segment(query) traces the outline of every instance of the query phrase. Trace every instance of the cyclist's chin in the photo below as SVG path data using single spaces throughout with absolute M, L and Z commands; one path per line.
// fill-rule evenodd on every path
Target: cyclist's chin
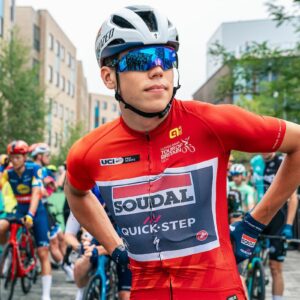
M 155 98 L 147 99 L 143 104 L 143 108 L 140 110 L 151 113 L 152 112 L 156 112 L 164 110 L 168 103 L 169 103 L 170 99 L 166 97 L 162 98 L 161 97 L 159 98 Z

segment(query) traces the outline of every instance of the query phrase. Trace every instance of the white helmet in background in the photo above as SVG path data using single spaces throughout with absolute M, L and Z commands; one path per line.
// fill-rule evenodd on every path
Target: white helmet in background
M 177 51 L 179 46 L 178 35 L 177 30 L 169 20 L 157 10 L 149 6 L 143 5 L 136 5 L 123 8 L 112 14 L 102 25 L 97 35 L 95 45 L 95 49 L 97 61 L 100 67 L 103 65 L 103 59 L 113 56 L 128 49 L 145 45 L 169 45 Z
M 44 143 L 37 143 L 32 145 L 31 144 L 29 151 L 31 152 L 31 156 L 34 157 L 38 155 L 39 154 L 51 153 L 50 152 L 50 148 L 48 144 Z
M 244 165 L 242 164 L 233 164 L 230 169 L 230 174 L 231 176 L 240 175 L 245 175 L 246 171 L 246 169 Z

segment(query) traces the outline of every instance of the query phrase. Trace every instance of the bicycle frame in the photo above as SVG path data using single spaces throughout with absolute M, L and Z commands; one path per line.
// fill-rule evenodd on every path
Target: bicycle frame
M 98 263 L 97 268 L 95 274 L 99 275 L 103 284 L 101 286 L 101 299 L 98 300 L 105 300 L 106 298 L 106 294 L 107 290 L 106 285 L 107 278 L 106 273 L 106 266 L 109 261 L 109 258 L 105 255 L 102 255 L 98 256 Z
M 29 237 L 29 233 L 26 227 L 24 227 L 19 221 L 17 222 L 11 222 L 10 229 L 11 230 L 10 237 L 8 244 L 12 244 L 12 263 L 11 267 L 12 269 L 11 276 L 11 280 L 13 280 L 15 276 L 16 277 L 25 277 L 29 272 L 35 268 L 36 264 L 36 256 L 35 258 L 33 243 L 31 238 L 28 238 L 29 245 L 32 257 L 33 257 L 34 261 L 35 262 L 26 267 L 24 265 L 21 258 L 19 248 L 19 243 L 17 239 L 18 232 L 20 228 L 25 231 L 25 235 Z
M 252 256 L 249 260 L 248 264 L 247 265 L 247 271 L 252 270 L 253 270 L 256 264 L 261 263 L 263 266 L 264 264 L 264 259 L 267 258 L 268 254 L 268 243 L 265 244 L 267 245 L 262 244 L 266 241 L 265 240 L 259 239 L 257 244 L 256 245 Z M 248 293 L 250 296 L 253 286 L 253 278 L 251 277 L 247 279 L 247 287 Z M 262 253 L 263 249 L 267 250 L 267 253 Z

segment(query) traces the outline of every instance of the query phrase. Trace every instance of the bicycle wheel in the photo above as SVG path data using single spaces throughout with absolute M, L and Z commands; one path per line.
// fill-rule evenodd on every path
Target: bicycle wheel
M 106 300 L 117 300 L 118 298 L 118 280 L 117 267 L 116 263 L 112 260 L 110 259 L 107 265 L 107 268 L 106 275 L 108 279 L 106 285 L 107 283 L 107 291 Z
M 252 286 L 250 292 L 250 300 L 264 300 L 265 298 L 265 280 L 264 269 L 262 263 L 259 261 L 257 261 L 254 266 L 253 268 L 252 275 Z
M 83 296 L 83 300 L 99 300 L 101 299 L 102 291 L 102 281 L 100 275 L 96 274 L 91 277 L 88 284 L 86 288 Z
M 0 263 L 0 299 L 3 300 L 11 300 L 13 296 L 14 288 L 16 281 L 16 268 L 15 266 L 13 271 L 12 268 L 12 258 L 13 260 L 12 246 L 11 244 L 7 244 L 4 249 L 2 255 L 2 257 Z
M 35 264 L 34 249 L 33 242 L 30 237 L 29 234 L 23 233 L 20 238 L 19 249 L 22 267 L 26 269 L 32 265 Z M 36 267 L 34 267 L 31 271 L 21 278 L 21 285 L 23 293 L 26 294 L 30 291 L 33 282 L 36 275 Z
M 36 282 L 37 278 L 37 270 L 35 266 L 26 276 L 25 276 L 21 278 L 21 285 L 23 293 L 26 294 L 31 290 L 32 284 Z

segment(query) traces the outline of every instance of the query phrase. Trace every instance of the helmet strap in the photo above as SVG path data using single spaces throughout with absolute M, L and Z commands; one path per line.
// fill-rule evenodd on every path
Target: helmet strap
M 154 112 L 150 112 L 152 113 L 142 111 L 133 106 L 126 102 L 122 96 L 121 95 L 120 88 L 120 84 L 119 73 L 116 71 L 117 88 L 115 92 L 115 98 L 118 102 L 122 102 L 125 106 L 125 109 L 128 109 L 141 116 L 147 118 L 153 118 L 155 117 L 162 118 L 169 112 L 171 108 L 172 102 L 178 89 L 181 87 L 179 83 L 179 73 L 178 69 L 176 69 L 178 73 L 177 87 L 173 87 L 173 92 L 170 100 L 166 106 L 162 111 Z

